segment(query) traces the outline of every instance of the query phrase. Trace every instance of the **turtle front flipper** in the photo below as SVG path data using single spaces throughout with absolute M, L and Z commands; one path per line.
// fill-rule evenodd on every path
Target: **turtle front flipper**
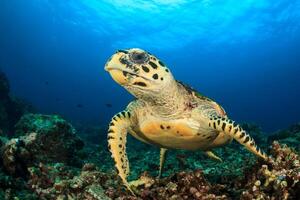
M 242 145 L 246 147 L 245 148 L 259 157 L 265 160 L 268 160 L 268 156 L 259 148 L 257 146 L 255 143 L 254 139 L 242 129 L 240 125 L 229 119 L 223 117 L 217 116 L 211 116 L 209 122 L 208 126 L 216 130 L 224 133 L 229 135 Z
M 122 111 L 114 116 L 111 121 L 109 125 L 108 136 L 108 147 L 110 151 L 115 162 L 115 166 L 118 172 L 118 174 L 122 180 L 124 184 L 133 195 L 134 193 L 130 187 L 129 184 L 126 179 L 129 173 L 129 165 L 128 158 L 126 152 L 126 142 L 128 129 L 131 127 L 131 113 L 128 111 Z
M 159 173 L 158 178 L 160 178 L 162 174 L 162 171 L 164 166 L 166 154 L 167 149 L 163 148 L 160 148 L 160 160 Z

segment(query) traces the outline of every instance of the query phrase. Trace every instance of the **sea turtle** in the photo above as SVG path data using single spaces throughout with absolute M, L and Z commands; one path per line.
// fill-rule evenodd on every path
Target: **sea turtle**
M 126 152 L 126 137 L 128 133 L 140 141 L 160 147 L 160 164 L 159 177 L 161 174 L 167 149 L 203 150 L 210 157 L 221 160 L 210 149 L 221 146 L 228 143 L 234 139 L 245 147 L 250 151 L 264 160 L 268 159 L 267 155 L 259 149 L 252 138 L 236 123 L 228 118 L 223 108 L 214 101 L 200 94 L 191 88 L 180 82 L 174 79 L 170 70 L 163 62 L 153 55 L 148 52 L 137 48 L 126 50 L 118 50 L 107 62 L 104 69 L 109 72 L 113 79 L 137 98 L 129 104 L 125 110 L 115 115 L 112 119 L 109 125 L 108 136 L 108 146 L 114 160 L 117 171 L 125 186 L 132 192 L 130 185 L 127 180 L 129 172 L 129 164 Z

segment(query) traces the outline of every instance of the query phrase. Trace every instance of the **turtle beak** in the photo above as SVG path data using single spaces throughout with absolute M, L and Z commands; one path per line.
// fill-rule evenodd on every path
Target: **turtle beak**
M 106 63 L 104 68 L 105 70 L 105 71 L 109 72 L 111 70 L 115 68 L 119 68 L 118 67 L 115 63 L 114 65 L 113 58 L 115 56 L 112 56 Z
M 111 64 L 113 63 L 106 63 L 105 68 L 104 67 L 105 71 L 110 72 L 111 70 L 118 69 L 118 67 L 113 65 Z
M 122 65 L 121 65 L 119 61 L 120 57 L 124 54 L 122 52 L 118 52 L 112 56 L 107 62 L 104 67 L 105 71 L 109 72 L 114 81 L 115 80 L 118 84 L 123 85 L 127 83 L 126 77 L 124 76 L 123 71 L 124 70 Z
M 113 79 L 114 80 L 119 84 L 122 85 L 124 85 L 128 82 L 126 78 L 123 74 L 121 70 L 111 69 L 113 70 L 109 70 L 109 72 L 111 76 Z
M 122 70 L 123 66 L 120 64 L 120 60 L 123 55 L 127 54 L 127 50 L 117 50 L 116 53 L 109 58 L 105 65 L 105 68 L 104 69 L 109 72 L 110 70 L 117 69 Z

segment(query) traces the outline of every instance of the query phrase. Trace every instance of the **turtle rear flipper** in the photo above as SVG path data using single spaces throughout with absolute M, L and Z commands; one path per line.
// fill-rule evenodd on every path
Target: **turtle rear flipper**
M 167 149 L 163 148 L 160 148 L 160 161 L 159 172 L 158 179 L 161 178 L 162 172 L 164 166 L 166 155 Z
M 223 162 L 223 161 L 220 157 L 216 155 L 211 151 L 205 151 L 204 153 L 209 157 L 212 159 L 217 160 L 215 161 Z
M 217 116 L 212 116 L 209 121 L 209 127 L 210 127 L 218 131 L 223 132 L 229 135 L 242 145 L 248 150 L 264 160 L 268 160 L 269 157 L 256 145 L 254 140 L 250 135 L 246 133 L 246 131 L 242 129 L 240 125 L 229 119 L 223 117 Z

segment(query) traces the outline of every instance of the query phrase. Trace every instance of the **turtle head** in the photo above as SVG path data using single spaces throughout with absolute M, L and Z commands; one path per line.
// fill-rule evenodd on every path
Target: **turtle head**
M 154 93 L 158 93 L 163 90 L 175 81 L 170 71 L 159 59 L 147 52 L 143 50 L 136 48 L 132 49 L 124 50 L 118 50 L 107 62 L 105 66 L 105 70 L 108 71 L 114 80 L 125 88 L 131 93 L 135 96 L 140 97 L 138 96 Z

